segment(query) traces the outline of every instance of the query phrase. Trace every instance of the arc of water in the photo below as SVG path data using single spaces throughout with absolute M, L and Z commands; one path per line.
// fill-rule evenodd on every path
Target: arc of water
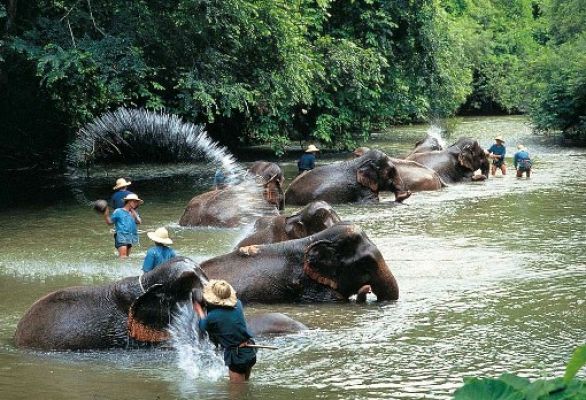
M 216 168 L 222 168 L 226 171 L 227 183 L 236 188 L 234 205 L 238 208 L 245 222 L 259 215 L 264 215 L 270 208 L 262 197 L 262 190 L 246 174 L 244 169 L 236 161 L 231 153 L 208 136 L 203 125 L 197 125 L 184 121 L 176 115 L 139 109 L 120 108 L 114 111 L 103 114 L 84 126 L 78 131 L 76 140 L 69 145 L 66 157 L 67 167 L 67 177 L 73 192 L 78 201 L 87 204 L 92 204 L 73 182 L 82 176 L 82 170 L 87 177 L 91 165 L 100 157 L 106 157 L 110 154 L 122 154 L 126 148 L 132 148 L 132 142 L 155 148 L 170 150 L 176 155 L 178 161 L 192 161 L 202 156 L 211 161 Z

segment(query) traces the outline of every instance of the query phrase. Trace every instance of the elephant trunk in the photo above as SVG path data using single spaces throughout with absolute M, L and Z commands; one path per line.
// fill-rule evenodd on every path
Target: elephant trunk
M 384 260 L 380 260 L 377 274 L 372 276 L 372 280 L 370 285 L 373 293 L 377 296 L 377 301 L 382 301 L 397 300 L 399 297 L 399 290 L 397 282 Z

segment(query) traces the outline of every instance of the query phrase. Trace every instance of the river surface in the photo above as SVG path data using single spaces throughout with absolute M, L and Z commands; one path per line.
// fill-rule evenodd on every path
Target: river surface
M 214 173 L 205 165 L 137 166 L 99 170 L 94 179 L 71 182 L 62 176 L 2 187 L 3 197 L 13 203 L 0 211 L 0 387 L 1 399 L 221 399 L 225 398 L 316 399 L 448 399 L 466 376 L 497 376 L 506 371 L 532 378 L 560 376 L 574 348 L 586 342 L 586 185 L 583 172 L 586 168 L 586 150 L 556 146 L 546 138 L 535 137 L 522 117 L 463 118 L 447 142 L 451 143 L 459 136 L 474 136 L 488 149 L 497 133 L 506 138 L 509 175 L 475 183 L 454 185 L 437 192 L 416 193 L 402 206 L 393 206 L 391 194 L 383 194 L 380 205 L 339 205 L 334 207 L 343 219 L 359 224 L 381 251 L 399 283 L 400 300 L 379 305 L 370 298 L 368 304 L 250 305 L 245 310 L 247 315 L 270 311 L 284 312 L 311 327 L 306 333 L 259 339 L 263 344 L 278 346 L 278 350 L 260 350 L 249 385 L 230 385 L 220 358 L 206 351 L 183 344 L 174 349 L 124 350 L 52 353 L 16 349 L 12 340 L 16 324 L 27 308 L 39 297 L 66 286 L 102 284 L 137 274 L 150 242 L 144 233 L 129 260 L 122 263 L 115 258 L 112 235 L 101 217 L 71 195 L 71 184 L 91 199 L 108 197 L 116 177 L 131 176 L 133 190 L 146 200 L 141 210 L 144 232 L 162 225 L 169 226 L 178 253 L 200 260 L 228 252 L 243 233 L 243 229 L 182 229 L 176 224 L 189 198 L 207 189 Z M 394 156 L 403 156 L 430 127 L 409 125 L 376 135 L 368 146 L 379 148 Z M 524 142 L 536 162 L 531 180 L 515 178 L 511 160 L 517 142 Z M 280 162 L 289 180 L 296 174 L 293 159 Z M 323 154 L 317 164 L 349 156 Z

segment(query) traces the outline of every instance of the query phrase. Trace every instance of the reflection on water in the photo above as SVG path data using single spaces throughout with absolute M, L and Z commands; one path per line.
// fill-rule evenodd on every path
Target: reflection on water
M 41 396 L 48 399 L 75 398 L 216 398 L 342 398 L 445 399 L 470 375 L 495 376 L 507 370 L 528 377 L 560 375 L 573 349 L 584 342 L 586 314 L 586 185 L 579 172 L 586 168 L 586 151 L 559 148 L 529 137 L 529 128 L 518 118 L 465 119 L 452 139 L 461 135 L 477 137 L 486 148 L 497 133 L 506 136 L 509 166 L 516 141 L 524 142 L 537 162 L 531 181 L 511 176 L 492 178 L 485 182 L 451 186 L 439 192 L 416 193 L 403 206 L 395 206 L 390 195 L 384 195 L 382 204 L 371 206 L 342 205 L 334 207 L 343 218 L 359 224 L 380 249 L 400 284 L 400 300 L 386 304 L 290 305 L 254 305 L 246 308 L 247 315 L 272 311 L 283 312 L 311 327 L 310 332 L 257 340 L 280 348 L 274 351 L 260 350 L 250 384 L 236 389 L 227 383 L 227 371 L 217 364 L 203 365 L 198 351 L 208 351 L 186 344 L 177 352 L 162 349 L 102 352 L 47 354 L 14 349 L 11 338 L 20 316 L 35 299 L 57 288 L 79 284 L 98 284 L 138 273 L 148 244 L 143 242 L 127 263 L 115 260 L 111 236 L 102 219 L 88 209 L 63 199 L 46 207 L 24 208 L 0 213 L 3 234 L 0 263 L 0 385 L 10 398 Z M 179 253 L 201 259 L 229 251 L 243 231 L 238 229 L 184 229 L 175 224 L 195 190 L 190 182 L 205 172 L 136 181 L 137 191 L 147 201 L 141 209 L 145 230 L 169 224 Z M 394 156 L 405 154 L 428 128 L 416 126 L 400 130 L 397 141 L 381 133 L 369 146 L 382 148 Z M 296 174 L 293 159 L 282 163 L 289 180 Z M 111 191 L 105 181 L 86 188 L 89 192 Z

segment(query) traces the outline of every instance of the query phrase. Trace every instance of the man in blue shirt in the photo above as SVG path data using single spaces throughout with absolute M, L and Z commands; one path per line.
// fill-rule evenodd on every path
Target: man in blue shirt
M 517 147 L 518 151 L 514 154 L 514 165 L 517 171 L 516 176 L 520 179 L 525 171 L 526 177 L 530 178 L 532 163 L 528 152 L 523 144 L 518 144 Z
M 108 225 L 115 225 L 115 246 L 118 251 L 120 258 L 125 258 L 129 256 L 131 247 L 138 243 L 138 233 L 137 224 L 141 224 L 141 219 L 136 210 L 143 201 L 136 194 L 132 193 L 124 197 L 124 207 L 116 209 L 110 217 L 109 208 L 106 208 L 104 215 L 105 220 Z
M 116 191 L 112 196 L 110 201 L 110 205 L 114 210 L 120 208 L 124 208 L 124 198 L 128 195 L 133 193 L 127 190 L 128 186 L 131 185 L 131 181 L 127 181 L 123 178 L 116 179 L 116 184 L 112 189 Z
M 150 247 L 147 251 L 145 259 L 142 268 L 144 272 L 150 271 L 174 257 L 176 256 L 175 251 L 169 246 L 173 243 L 166 228 L 162 227 L 152 232 L 147 232 L 148 237 L 155 242 L 155 246 Z
M 495 139 L 496 143 L 491 146 L 488 150 L 488 156 L 492 159 L 491 174 L 493 176 L 495 176 L 496 170 L 498 167 L 501 171 L 502 175 L 506 175 L 506 168 L 505 159 L 506 149 L 504 145 L 505 142 L 502 136 L 498 135 Z
M 201 331 L 205 331 L 209 334 L 210 340 L 224 349 L 224 362 L 229 368 L 230 382 L 241 383 L 249 379 L 252 367 L 256 364 L 256 349 L 247 345 L 255 344 L 247 327 L 243 311 L 242 303 L 237 299 L 235 291 L 230 284 L 223 280 L 210 280 L 203 288 L 203 297 L 207 306 L 207 317 L 201 305 L 196 301 L 194 307 L 199 317 L 199 327 Z
M 298 167 L 299 173 L 300 174 L 305 171 L 311 170 L 315 168 L 315 164 L 316 158 L 315 154 L 320 150 L 316 146 L 312 144 L 313 145 L 309 145 L 304 154 L 300 158 L 297 163 Z

